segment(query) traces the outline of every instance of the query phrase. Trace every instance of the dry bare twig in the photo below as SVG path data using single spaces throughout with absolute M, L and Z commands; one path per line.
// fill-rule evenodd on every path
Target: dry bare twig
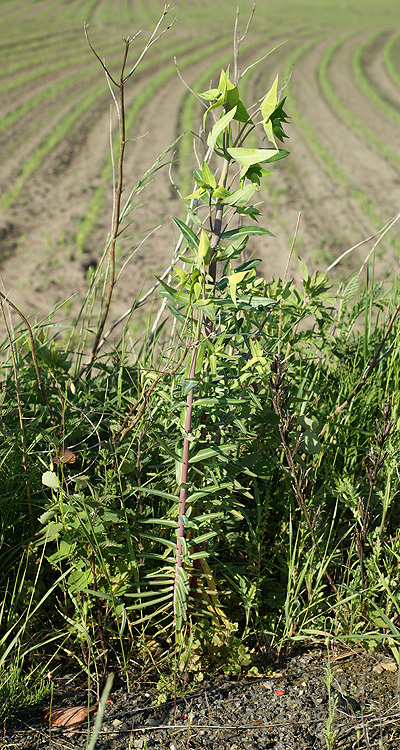
M 113 96 L 117 110 L 119 126 L 119 152 L 117 170 L 117 177 L 113 203 L 113 215 L 111 236 L 109 248 L 108 285 L 106 298 L 102 315 L 92 348 L 89 361 L 81 374 L 90 372 L 96 357 L 110 309 L 115 279 L 116 242 L 119 232 L 124 173 L 123 172 L 126 138 L 125 109 L 125 84 L 136 70 L 151 46 L 158 41 L 163 34 L 171 27 L 175 19 L 159 33 L 160 26 L 169 10 L 169 5 L 166 1 L 163 12 L 152 33 L 137 60 L 128 73 L 125 72 L 130 45 L 140 32 L 131 38 L 127 37 L 123 39 L 125 46 L 118 81 L 112 76 L 110 70 L 94 48 L 90 41 L 88 31 L 88 24 L 84 23 L 84 31 L 89 47 L 105 71 L 108 81 L 113 83 L 117 87 L 119 94 L 118 100 Z

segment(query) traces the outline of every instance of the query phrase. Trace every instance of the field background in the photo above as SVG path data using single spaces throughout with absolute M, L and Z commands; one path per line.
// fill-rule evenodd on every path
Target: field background
M 110 226 L 112 191 L 109 138 L 111 97 L 101 67 L 89 49 L 83 33 L 83 23 L 88 21 L 91 41 L 117 76 L 125 37 L 143 30 L 131 49 L 129 61 L 134 62 L 163 8 L 161 0 L 52 0 L 1 0 L 2 36 L 0 46 L 0 259 L 4 286 L 12 301 L 24 311 L 44 318 L 55 304 L 73 295 L 58 314 L 59 319 L 71 323 L 86 292 L 91 270 L 100 260 Z M 240 62 L 242 70 L 278 44 L 287 42 L 264 62 L 250 70 L 243 80 L 248 105 L 265 94 L 278 72 L 286 87 L 290 157 L 274 166 L 272 175 L 264 181 L 264 225 L 277 236 L 252 244 L 266 276 L 283 275 L 298 216 L 302 212 L 296 251 L 313 268 L 325 269 L 348 248 L 374 233 L 398 213 L 400 205 L 400 10 L 398 2 L 297 0 L 275 3 L 258 0 L 254 20 L 243 46 Z M 126 169 L 126 194 L 158 156 L 184 131 L 198 131 L 202 113 L 197 103 L 179 79 L 173 63 L 174 55 L 188 85 L 202 92 L 232 59 L 232 39 L 236 10 L 236 2 L 178 0 L 166 18 L 177 21 L 148 54 L 127 88 L 128 143 Z M 190 190 L 190 168 L 194 166 L 192 133 L 179 142 L 170 176 L 165 168 L 138 198 L 133 222 L 119 248 L 119 267 L 137 250 L 123 271 L 113 303 L 114 319 L 168 266 L 178 234 L 170 215 L 185 216 L 178 189 Z M 376 278 L 382 280 L 398 271 L 397 225 L 379 247 L 375 265 Z M 347 256 L 334 270 L 334 280 L 347 276 L 367 255 L 372 243 Z M 252 3 L 240 1 L 240 30 L 244 29 Z M 160 228 L 139 248 L 145 234 L 160 224 Z M 295 256 L 289 273 L 296 277 L 299 267 Z

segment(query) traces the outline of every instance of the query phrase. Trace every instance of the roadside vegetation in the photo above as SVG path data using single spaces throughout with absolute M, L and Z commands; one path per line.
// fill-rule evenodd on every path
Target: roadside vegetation
M 287 149 L 294 119 L 311 139 L 286 82 L 275 75 L 251 102 L 246 98 L 258 85 L 254 69 L 239 66 L 241 50 L 250 48 L 245 21 L 237 15 L 231 59 L 221 58 L 224 45 L 216 41 L 209 48 L 221 66 L 210 85 L 211 67 L 200 74 L 198 87 L 185 98 L 180 117 L 185 130 L 196 116 L 196 168 L 181 178 L 183 210 L 172 218 L 178 243 L 168 251 L 173 260 L 154 281 L 155 289 L 135 298 L 126 313 L 114 321 L 113 304 L 126 259 L 120 254 L 121 242 L 130 242 L 138 197 L 175 158 L 174 151 L 189 148 L 184 136 L 158 158 L 145 175 L 126 176 L 126 153 L 134 117 L 166 82 L 172 71 L 162 70 L 141 89 L 129 110 L 125 97 L 135 86 L 136 76 L 165 39 L 171 18 L 167 6 L 143 49 L 145 61 L 131 55 L 132 38 L 124 38 L 118 68 L 109 68 L 86 26 L 88 45 L 97 58 L 99 77 L 105 73 L 118 114 L 118 134 L 112 148 L 113 168 L 101 167 L 112 183 L 114 198 L 109 236 L 74 324 L 61 330 L 48 316 L 41 323 L 28 319 L 5 291 L 0 292 L 5 337 L 1 344 L 0 483 L 0 720 L 17 707 L 36 702 L 51 689 L 47 674 L 77 667 L 99 686 L 109 669 L 120 669 L 129 685 L 134 665 L 157 671 L 162 691 L 176 692 L 217 672 L 258 674 L 270 650 L 290 649 L 296 641 L 390 650 L 398 662 L 400 549 L 398 487 L 399 435 L 399 293 L 397 272 L 386 282 L 375 283 L 375 262 L 379 247 L 398 230 L 394 216 L 369 241 L 367 261 L 335 286 L 325 269 L 315 270 L 298 257 L 299 283 L 286 272 L 279 278 L 262 276 L 253 238 L 273 240 L 260 197 L 263 181 L 279 183 L 281 165 L 292 158 Z M 86 99 L 80 101 L 31 155 L 18 179 L 27 179 L 53 141 L 70 128 Z M 322 61 L 319 83 L 323 95 L 348 123 L 352 117 L 334 96 L 328 76 L 336 48 L 330 47 Z M 95 190 L 81 237 L 82 247 L 102 208 Z M 328 171 L 334 163 L 315 134 L 312 140 Z M 180 72 L 200 54 L 183 45 Z M 17 179 L 3 201 L 10 206 L 21 186 Z M 296 234 L 287 263 L 297 257 Z M 144 302 L 154 302 L 144 324 Z

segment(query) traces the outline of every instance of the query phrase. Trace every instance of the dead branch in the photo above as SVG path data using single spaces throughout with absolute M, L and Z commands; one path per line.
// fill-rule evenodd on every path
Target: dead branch
M 172 23 L 159 33 L 162 22 L 169 10 L 169 4 L 165 2 L 164 10 L 149 39 L 134 65 L 125 76 L 125 72 L 130 45 L 137 36 L 139 32 L 133 37 L 124 38 L 125 45 L 118 83 L 113 77 L 108 68 L 90 42 L 88 31 L 88 24 L 84 24 L 85 35 L 90 48 L 102 66 L 108 79 L 118 88 L 119 94 L 118 102 L 113 95 L 117 110 L 119 123 L 119 150 L 116 185 L 113 198 L 112 230 L 109 248 L 108 285 L 105 303 L 88 364 L 83 368 L 82 375 L 91 372 L 102 338 L 105 325 L 109 315 L 115 279 L 116 245 L 121 218 L 121 205 L 124 175 L 123 171 L 126 140 L 125 109 L 124 92 L 126 83 L 135 71 L 152 45 L 170 28 Z M 113 178 L 115 182 L 115 169 Z

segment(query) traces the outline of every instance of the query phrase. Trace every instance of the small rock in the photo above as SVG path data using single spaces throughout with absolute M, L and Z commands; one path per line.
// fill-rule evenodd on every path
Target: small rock
M 372 669 L 372 671 L 374 674 L 381 675 L 383 671 L 383 669 L 381 665 L 377 664 Z
M 112 723 L 112 726 L 115 728 L 119 728 L 123 723 L 122 721 L 118 719 L 114 719 Z
M 382 662 L 381 665 L 383 669 L 392 673 L 396 673 L 397 671 L 397 663 L 393 661 L 388 661 L 390 662 Z
M 146 725 L 151 727 L 155 727 L 159 725 L 159 721 L 156 719 L 152 717 L 150 717 L 145 721 Z
M 143 737 L 135 739 L 133 742 L 133 747 L 136 748 L 141 749 L 148 741 L 148 737 L 144 736 Z

